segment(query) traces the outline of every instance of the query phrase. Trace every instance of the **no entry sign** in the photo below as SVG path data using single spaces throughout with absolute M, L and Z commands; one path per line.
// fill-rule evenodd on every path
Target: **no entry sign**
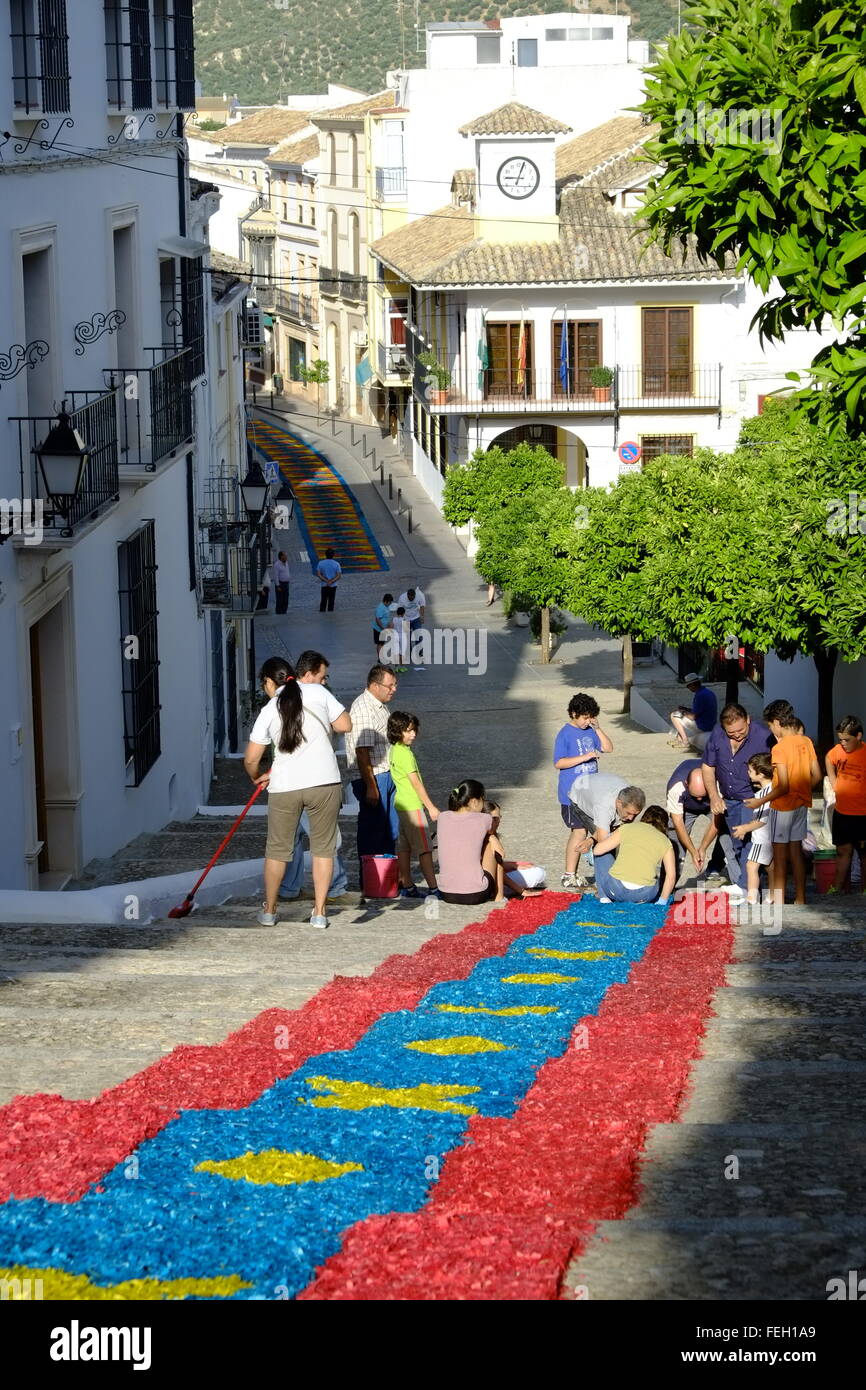
M 618 454 L 621 461 L 626 464 L 633 464 L 639 462 L 641 457 L 642 451 L 640 446 L 637 442 L 631 441 L 626 441 L 618 448 Z

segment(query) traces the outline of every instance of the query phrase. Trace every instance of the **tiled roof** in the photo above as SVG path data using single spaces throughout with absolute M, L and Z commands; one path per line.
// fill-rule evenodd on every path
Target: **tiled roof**
M 465 209 L 445 208 L 387 235 L 371 248 L 409 281 L 419 284 L 442 286 L 580 284 L 597 281 L 620 281 L 695 278 L 710 280 L 731 276 L 734 260 L 725 271 L 701 262 L 691 247 L 668 258 L 655 244 L 645 249 L 638 220 L 613 208 L 600 189 L 575 186 L 562 193 L 560 215 L 560 236 L 557 242 L 494 243 L 477 240 L 475 217 Z
M 467 202 L 474 202 L 476 194 L 476 173 L 474 168 L 455 170 L 451 188 L 452 194 L 458 203 Z
M 511 102 L 460 127 L 458 132 L 463 135 L 537 135 L 568 134 L 572 128 L 527 106 L 515 102 Z
M 361 101 L 333 109 L 316 112 L 314 116 L 314 121 L 325 120 L 341 120 L 362 118 L 371 111 L 384 108 L 396 106 L 396 92 L 392 90 L 384 90 Z
M 556 177 L 559 184 L 585 177 L 605 163 L 628 152 L 634 151 L 657 132 L 658 126 L 645 126 L 639 116 L 624 115 L 616 117 L 558 146 L 556 150 Z
M 319 156 L 320 150 L 319 138 L 318 134 L 299 138 L 295 138 L 284 141 L 274 149 L 264 162 L 271 164 L 282 164 L 301 165 Z
M 581 186 L 601 188 L 608 192 L 614 189 L 626 189 L 645 184 L 654 171 L 658 170 L 660 166 L 648 157 L 640 149 L 632 154 L 624 155 L 606 162 L 579 181 Z
M 252 266 L 241 261 L 235 257 L 212 248 L 210 258 L 212 269 L 221 273 L 239 276 L 249 276 L 252 272 Z
M 292 136 L 298 134 L 310 125 L 310 113 L 276 106 L 255 113 L 216 133 L 220 145 L 267 145 L 273 147 Z

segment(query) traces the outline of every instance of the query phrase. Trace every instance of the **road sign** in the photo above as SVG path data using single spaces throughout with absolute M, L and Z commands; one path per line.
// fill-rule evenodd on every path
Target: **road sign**
M 618 452 L 619 457 L 622 462 L 628 464 L 633 464 L 639 462 L 641 458 L 642 452 L 640 445 L 636 442 L 632 441 L 626 441 L 619 447 Z

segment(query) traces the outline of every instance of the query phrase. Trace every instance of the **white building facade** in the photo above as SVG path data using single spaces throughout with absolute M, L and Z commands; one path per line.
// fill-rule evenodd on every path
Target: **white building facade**
M 182 128 L 195 100 L 191 0 L 135 8 L 110 0 L 76 0 L 76 5 L 13 0 L 11 37 L 0 38 L 0 129 L 7 131 L 0 168 L 0 221 L 6 254 L 0 265 L 0 429 L 0 643 L 6 656 L 0 681 L 0 800 L 8 811 L 0 844 L 0 886 L 14 888 L 60 887 L 90 860 L 109 856 L 139 834 L 193 814 L 208 792 L 214 756 L 211 653 L 198 573 L 201 476 L 211 436 L 206 222 L 212 194 L 189 186 Z

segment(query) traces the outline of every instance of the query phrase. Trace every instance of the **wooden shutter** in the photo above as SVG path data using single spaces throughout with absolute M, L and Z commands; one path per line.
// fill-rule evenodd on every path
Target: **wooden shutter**
M 130 104 L 133 110 L 141 110 L 150 108 L 152 104 L 151 70 L 150 11 L 149 0 L 129 0 L 128 6 L 131 95 Z
M 576 384 L 577 395 L 589 395 L 592 389 L 589 373 L 591 368 L 602 365 L 601 332 L 601 321 L 578 321 L 576 325 L 577 343 L 577 351 L 572 360 L 577 365 Z
M 646 308 L 642 310 L 643 338 L 643 395 L 688 395 L 691 391 L 692 357 L 692 311 L 690 307 L 676 308 Z
M 497 323 L 487 325 L 488 359 L 489 364 L 485 389 L 485 396 L 508 395 L 510 378 L 510 324 Z

